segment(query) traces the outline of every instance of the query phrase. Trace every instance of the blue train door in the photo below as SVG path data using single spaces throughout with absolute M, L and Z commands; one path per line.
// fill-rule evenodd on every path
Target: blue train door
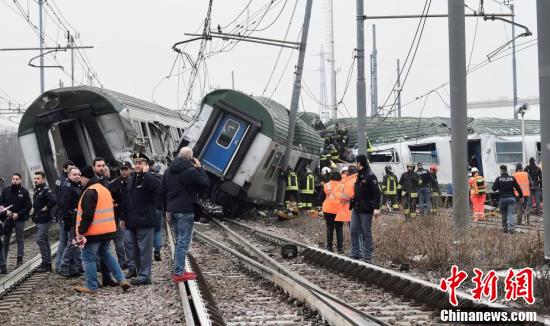
M 228 113 L 224 113 L 220 119 L 216 127 L 203 152 L 202 159 L 202 163 L 214 170 L 222 174 L 224 174 L 237 150 L 241 141 L 250 125 L 246 122 Z

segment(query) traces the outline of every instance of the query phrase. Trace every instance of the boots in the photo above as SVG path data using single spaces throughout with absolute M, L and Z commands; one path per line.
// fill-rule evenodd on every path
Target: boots
M 78 286 L 74 287 L 74 289 L 76 292 L 88 294 L 95 294 L 98 292 L 93 290 L 92 290 L 84 286 Z
M 52 268 L 51 264 L 43 264 L 35 271 L 38 273 L 52 272 Z

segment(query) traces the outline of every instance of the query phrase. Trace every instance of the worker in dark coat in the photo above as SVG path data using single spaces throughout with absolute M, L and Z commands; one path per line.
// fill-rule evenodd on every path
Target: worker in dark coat
M 18 268 L 23 263 L 24 249 L 24 231 L 25 221 L 28 219 L 32 206 L 30 195 L 28 190 L 21 185 L 22 178 L 19 173 L 14 173 L 12 176 L 12 185 L 3 189 L 0 200 L 0 204 L 6 211 L 0 215 L 0 218 L 4 221 L 4 252 L 4 258 L 7 260 L 10 239 L 13 231 L 15 229 L 17 248 L 17 264 Z
M 143 285 L 151 283 L 151 274 L 153 247 L 154 229 L 156 222 L 156 216 L 155 201 L 160 185 L 160 180 L 154 176 L 149 171 L 149 159 L 144 153 L 135 153 L 132 157 L 134 161 L 134 174 L 129 178 L 125 194 L 123 222 L 125 227 L 130 230 L 134 252 L 134 258 L 136 266 L 136 271 L 129 271 L 129 277 L 138 276 L 130 282 L 134 285 Z
M 124 231 L 121 227 L 121 223 L 124 205 L 124 197 L 129 178 L 132 172 L 132 165 L 130 161 L 124 161 L 119 168 L 120 176 L 114 179 L 108 186 L 114 201 L 114 206 L 115 218 L 117 225 L 117 231 L 114 240 L 116 252 L 119 264 L 122 269 L 128 269 L 131 271 L 135 271 L 135 263 L 133 257 L 133 248 L 131 241 L 130 231 L 126 229 Z
M 33 211 L 31 217 L 32 221 L 36 223 L 37 231 L 37 236 L 36 240 L 41 256 L 41 264 L 37 271 L 38 272 L 52 272 L 51 259 L 51 249 L 49 239 L 49 229 L 53 211 L 56 204 L 56 198 L 52 191 L 46 184 L 45 173 L 41 171 L 36 171 L 34 177 L 34 182 L 35 186 L 33 198 Z
M 418 188 L 420 180 L 418 175 L 415 171 L 414 163 L 410 162 L 406 165 L 408 170 L 402 174 L 399 183 L 398 189 L 401 195 L 403 211 L 406 219 L 416 217 L 416 207 L 418 196 Z

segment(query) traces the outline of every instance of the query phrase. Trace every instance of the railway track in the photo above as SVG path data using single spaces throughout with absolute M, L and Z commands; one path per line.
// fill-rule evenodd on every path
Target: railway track
M 360 261 L 355 260 L 320 249 L 255 228 L 232 220 L 226 222 L 242 230 L 238 232 L 248 238 L 254 237 L 259 240 L 252 240 L 269 251 L 274 255 L 275 251 L 273 245 L 279 246 L 285 244 L 291 244 L 297 247 L 304 260 L 296 268 L 301 269 L 316 282 L 322 282 L 318 275 L 323 273 L 317 272 L 319 266 L 331 272 L 332 278 L 345 279 L 343 283 L 331 281 L 329 287 L 335 289 L 343 286 L 343 298 L 349 298 L 350 302 L 367 311 L 386 322 L 398 324 L 402 321 L 409 324 L 411 316 L 408 312 L 420 311 L 425 316 L 427 312 L 437 312 L 441 309 L 451 308 L 448 299 L 448 295 L 440 291 L 438 285 L 415 278 L 409 275 Z M 488 308 L 501 311 L 515 311 L 507 306 L 482 301 L 477 303 L 470 295 L 463 292 L 458 292 L 459 309 L 484 309 Z M 373 302 L 357 302 L 358 297 L 352 292 L 359 286 L 364 287 L 371 284 L 386 292 L 384 300 Z M 317 269 L 310 269 L 302 265 L 311 264 L 317 265 Z M 351 282 L 358 282 L 350 287 L 345 286 Z M 390 299 L 389 292 L 393 293 L 394 297 Z M 540 316 L 538 322 L 545 323 Z M 393 310 L 392 305 L 401 308 Z M 413 316 L 414 320 L 418 320 L 417 316 Z
M 217 274 L 220 264 L 230 261 L 235 261 L 244 268 L 265 279 L 259 281 L 256 276 L 250 281 L 244 279 L 242 272 L 233 271 L 234 278 L 239 282 L 230 290 L 236 292 L 233 300 L 239 300 L 238 304 L 234 302 L 228 307 L 234 309 L 238 313 L 226 313 L 230 325 L 244 324 L 248 325 L 269 324 L 280 325 L 323 324 L 327 323 L 333 325 L 385 325 L 386 323 L 354 307 L 348 303 L 333 295 L 294 272 L 276 262 L 249 242 L 228 229 L 207 227 L 206 229 L 197 227 L 194 238 L 206 243 L 210 248 L 206 255 L 211 258 L 213 249 L 230 256 L 217 259 L 208 258 L 214 265 Z M 286 300 L 279 290 L 270 289 L 266 280 L 275 285 L 291 298 Z M 241 290 L 241 286 L 246 285 L 249 281 L 252 284 Z M 247 308 L 250 302 L 254 305 L 254 309 Z M 228 276 L 218 275 L 226 280 Z M 259 290 L 257 286 L 265 286 Z M 194 249 L 198 247 L 195 242 Z

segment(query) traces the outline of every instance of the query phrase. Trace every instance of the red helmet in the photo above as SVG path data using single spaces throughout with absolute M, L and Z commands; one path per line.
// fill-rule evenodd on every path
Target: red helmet
M 430 169 L 429 167 L 430 172 L 437 172 L 438 170 L 438 166 L 435 164 L 430 165 Z

